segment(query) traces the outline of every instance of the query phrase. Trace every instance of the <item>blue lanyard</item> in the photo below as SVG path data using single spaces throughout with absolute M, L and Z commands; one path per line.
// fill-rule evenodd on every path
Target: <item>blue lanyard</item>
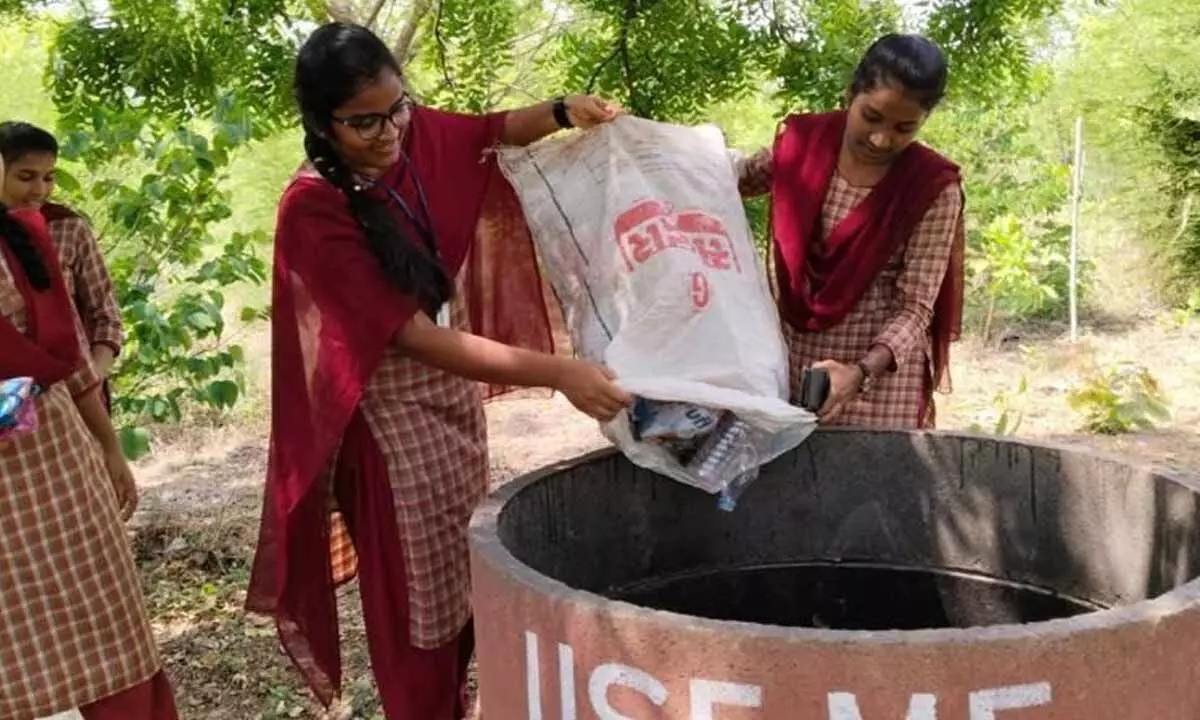
M 390 197 L 399 207 L 413 226 L 422 237 L 430 251 L 438 255 L 438 246 L 432 223 L 432 219 L 423 187 L 415 172 L 412 172 L 412 178 L 419 200 L 423 218 L 418 218 L 398 192 L 389 185 L 385 188 Z M 401 186 L 411 169 L 411 163 L 406 155 L 402 155 L 405 162 L 404 174 L 400 179 Z

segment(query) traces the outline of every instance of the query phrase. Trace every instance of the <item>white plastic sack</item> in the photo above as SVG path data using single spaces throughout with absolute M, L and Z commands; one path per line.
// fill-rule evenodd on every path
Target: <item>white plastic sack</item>
M 757 431 L 760 465 L 799 445 L 815 428 L 816 416 L 789 403 L 787 357 L 777 314 L 744 213 L 731 160 L 720 131 L 714 126 L 684 127 L 623 116 L 596 129 L 542 141 L 527 148 L 503 148 L 498 151 L 500 166 L 520 199 L 546 274 L 561 304 L 576 351 L 584 358 L 610 366 L 619 376 L 619 385 L 629 393 L 652 400 L 685 402 L 707 408 L 728 410 Z M 714 494 L 724 489 L 687 468 L 664 446 L 634 440 L 629 417 L 624 413 L 601 430 L 634 463 Z

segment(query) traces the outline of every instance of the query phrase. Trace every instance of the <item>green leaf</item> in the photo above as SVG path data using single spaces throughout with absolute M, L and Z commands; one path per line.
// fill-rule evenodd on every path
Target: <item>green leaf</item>
M 120 429 L 119 437 L 124 455 L 131 461 L 137 460 L 149 454 L 151 447 L 151 437 L 148 431 L 139 427 L 127 427 Z
M 222 410 L 226 410 L 233 407 L 236 403 L 239 395 L 239 387 L 235 382 L 223 380 L 214 382 L 209 384 L 205 391 L 205 395 L 209 403 L 215 407 Z
M 60 189 L 68 193 L 73 194 L 80 192 L 81 186 L 77 179 L 63 167 L 60 165 L 55 167 L 55 182 Z
M 165 398 L 157 397 L 151 400 L 149 408 L 149 413 L 156 422 L 164 422 L 171 417 L 171 407 L 169 402 Z
M 199 331 L 204 331 L 211 330 L 216 327 L 217 322 L 209 311 L 196 311 L 188 314 L 188 322 L 191 327 Z

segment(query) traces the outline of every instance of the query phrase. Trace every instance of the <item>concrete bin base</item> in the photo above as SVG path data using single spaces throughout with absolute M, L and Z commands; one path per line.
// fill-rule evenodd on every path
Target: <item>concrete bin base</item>
M 767 468 L 733 513 L 720 513 L 713 498 L 637 468 L 608 450 L 518 479 L 490 498 L 474 517 L 471 537 L 481 697 L 487 720 L 668 719 L 889 720 L 1197 720 L 1200 712 L 1200 483 L 1195 477 L 1153 472 L 1089 453 L 1010 440 L 941 434 L 825 431 Z M 787 573 L 804 581 L 764 581 L 769 572 Z M 729 579 L 748 570 L 758 580 Z

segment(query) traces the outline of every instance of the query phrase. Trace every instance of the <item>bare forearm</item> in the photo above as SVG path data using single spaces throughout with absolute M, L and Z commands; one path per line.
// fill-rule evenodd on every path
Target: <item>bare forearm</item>
M 456 375 L 487 384 L 527 387 L 555 387 L 559 385 L 564 362 L 562 358 L 512 347 L 479 336 L 436 326 L 425 314 L 417 314 L 400 334 L 399 342 L 409 356 L 419 361 Z
M 76 405 L 81 416 L 89 430 L 99 444 L 101 448 L 107 452 L 117 451 L 119 447 L 119 442 L 109 416 L 103 405 L 99 389 L 97 388 L 85 393 L 75 399 Z
M 531 144 L 553 133 L 564 126 L 587 129 L 612 120 L 621 113 L 620 108 L 608 102 L 589 95 L 574 95 L 564 99 L 562 125 L 555 113 L 555 101 L 546 102 L 507 113 L 500 137 L 502 143 L 520 146 Z
M 108 344 L 98 343 L 92 345 L 91 349 L 92 363 L 98 374 L 103 378 L 108 378 L 110 374 L 115 358 L 115 354 L 113 350 Z
M 549 135 L 560 129 L 553 112 L 553 102 L 544 102 L 539 104 L 511 111 L 507 114 L 500 139 L 505 144 L 519 146 L 528 145 Z
M 895 360 L 892 351 L 885 345 L 875 343 L 860 361 L 873 376 L 883 374 L 892 370 L 895 366 Z

